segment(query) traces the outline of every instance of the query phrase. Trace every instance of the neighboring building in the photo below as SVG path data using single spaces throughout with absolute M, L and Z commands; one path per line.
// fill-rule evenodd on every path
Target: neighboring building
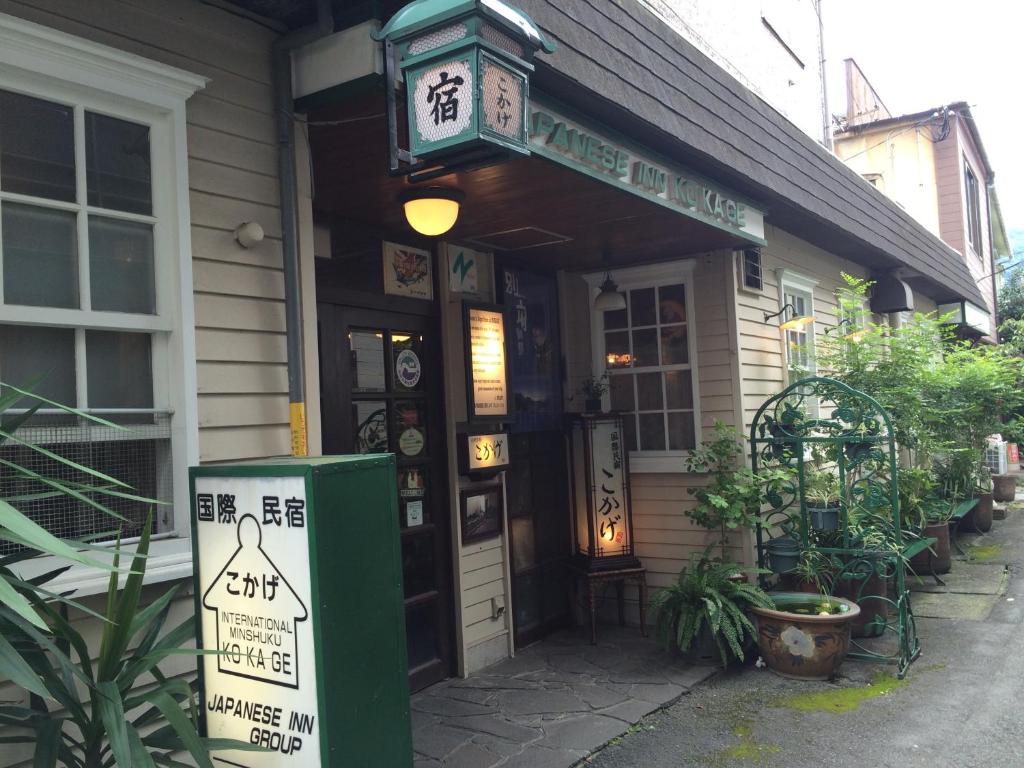
M 976 123 L 966 102 L 957 102 L 915 113 L 893 116 L 853 59 L 846 59 L 847 109 L 834 136 L 834 152 L 874 187 L 885 194 L 936 235 L 962 254 L 986 301 L 980 314 L 988 316 L 988 322 L 976 329 L 994 341 L 998 262 L 1011 254 L 994 187 L 994 173 L 981 140 Z
M 719 2 L 703 2 L 699 0 L 639 0 L 673 29 L 741 83 L 781 112 L 809 136 L 826 145 L 831 136 L 829 112 L 826 105 L 823 62 L 821 0 L 723 0 Z
M 901 300 L 879 311 L 903 309 L 909 291 L 916 306 L 985 301 L 962 257 L 647 10 L 632 2 L 580 1 L 571 15 L 555 0 L 520 2 L 557 49 L 539 59 L 530 83 L 530 155 L 435 181 L 467 193 L 459 220 L 443 242 L 412 233 L 396 196 L 409 182 L 389 174 L 380 46 L 369 37 L 402 3 L 334 2 L 336 18 L 317 17 L 314 0 L 96 0 L 90 3 L 0 0 L 0 379 L 23 381 L 49 369 L 43 392 L 131 423 L 131 436 L 41 424 L 35 437 L 116 474 L 172 503 L 161 509 L 148 575 L 152 581 L 183 581 L 177 616 L 192 611 L 188 465 L 287 455 L 384 450 L 398 454 L 411 687 L 478 670 L 574 618 L 567 572 L 571 524 L 563 419 L 583 407 L 580 384 L 611 366 L 610 406 L 626 415 L 636 549 L 654 587 L 666 586 L 709 537 L 682 513 L 705 478 L 682 472 L 682 458 L 720 420 L 743 430 L 760 404 L 787 383 L 788 348 L 771 313 L 794 301 L 818 319 L 806 329 L 809 343 L 835 324 L 841 271 L 875 278 Z M 506 420 L 513 461 L 499 483 L 508 510 L 498 536 L 462 538 L 459 498 L 476 486 L 460 469 L 457 446 L 476 425 L 468 414 L 463 305 L 476 301 L 501 304 L 516 314 L 508 353 L 516 415 Z M 297 100 L 276 109 L 273 86 L 281 40 L 304 44 L 294 58 Z M 80 536 L 107 528 L 85 513 L 42 506 L 36 517 L 59 534 Z M 627 297 L 628 311 L 597 313 L 593 303 L 607 271 Z M 74 569 L 61 579 L 81 597 L 103 590 L 104 579 Z M 295 149 L 279 157 L 275 117 L 294 119 Z M 278 161 L 295 159 L 297 187 L 282 184 Z M 309 433 L 288 426 L 304 400 Z M 0 765 L 29 759 L 17 746 L 5 748 Z M 128 503 L 123 510 L 137 529 L 145 510 Z M 346 589 L 341 586 L 323 599 L 343 610 Z M 750 542 L 734 541 L 736 559 L 750 560 Z M 475 282 L 461 282 L 468 260 L 475 264 Z M 295 222 L 281 212 L 297 196 Z

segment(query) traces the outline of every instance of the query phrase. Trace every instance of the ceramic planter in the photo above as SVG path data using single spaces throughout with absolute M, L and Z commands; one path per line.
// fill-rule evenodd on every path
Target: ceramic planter
M 829 615 L 817 615 L 813 613 L 815 605 L 821 603 L 823 598 L 800 593 L 772 593 L 772 597 L 776 604 L 776 610 L 754 607 L 750 609 L 755 618 L 758 631 L 758 648 L 763 659 L 770 669 L 785 677 L 813 680 L 827 680 L 834 676 L 849 649 L 852 623 L 861 613 L 856 604 L 838 597 L 826 597 L 827 601 L 847 607 L 845 612 Z M 806 609 L 810 613 L 797 613 Z
M 797 540 L 784 536 L 771 539 L 766 543 L 765 548 L 768 555 L 770 569 L 774 572 L 780 574 L 791 573 L 797 568 L 800 557 L 800 549 Z
M 835 592 L 841 597 L 857 604 L 861 613 L 851 622 L 851 636 L 855 638 L 878 637 L 884 634 L 884 629 L 877 620 L 888 622 L 891 615 L 891 602 L 888 598 L 889 584 L 887 579 L 873 572 L 864 579 L 851 578 L 837 580 Z
M 585 398 L 585 409 L 587 413 L 600 413 L 602 410 L 602 400 L 599 398 Z
M 989 531 L 991 529 L 993 520 L 993 493 L 977 493 L 976 496 L 978 502 L 972 510 L 965 515 L 963 523 L 963 527 L 968 530 L 973 530 L 982 533 Z
M 993 496 L 994 500 L 1002 503 L 1011 502 L 1015 499 L 1016 489 L 1016 475 L 1005 474 L 1007 475 L 993 475 Z
M 839 518 L 840 508 L 838 502 L 829 502 L 827 505 L 807 505 L 807 512 L 810 526 L 815 529 L 825 531 L 831 531 L 839 528 Z
M 936 543 L 932 545 L 932 551 L 927 548 L 910 559 L 910 567 L 918 574 L 934 573 L 939 574 L 948 573 L 951 568 L 950 534 L 948 522 L 927 524 L 922 532 L 923 538 L 937 538 Z

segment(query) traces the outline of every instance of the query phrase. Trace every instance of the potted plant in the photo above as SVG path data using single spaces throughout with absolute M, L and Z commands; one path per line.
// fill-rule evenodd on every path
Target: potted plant
M 764 546 L 768 559 L 768 564 L 771 572 L 782 575 L 795 573 L 800 565 L 801 552 L 799 541 L 790 533 L 783 534 L 769 539 Z
M 811 595 L 800 592 L 779 592 L 768 595 L 775 603 L 774 609 L 755 605 L 750 607 L 757 624 L 757 640 L 760 653 L 769 668 L 782 676 L 800 679 L 827 680 L 834 676 L 849 649 L 852 623 L 861 613 L 856 604 L 845 599 L 827 595 Z
M 585 411 L 589 413 L 597 413 L 602 411 L 602 400 L 603 396 L 608 389 L 608 373 L 606 372 L 599 376 L 588 376 L 583 382 L 580 388 L 580 392 L 584 397 L 584 403 Z
M 979 465 L 974 477 L 974 497 L 979 501 L 972 510 L 965 515 L 964 522 L 965 526 L 981 533 L 988 532 L 992 528 L 994 499 L 993 492 L 993 476 L 988 468 L 983 465 Z
M 724 562 L 730 533 L 743 529 L 754 531 L 765 526 L 764 507 L 781 505 L 781 491 L 792 484 L 793 472 L 789 467 L 761 469 L 756 473 L 747 466 L 738 466 L 738 460 L 744 451 L 736 430 L 717 420 L 714 425 L 714 437 L 694 449 L 684 461 L 684 467 L 687 472 L 711 475 L 707 486 L 690 488 L 688 492 L 696 498 L 696 504 L 684 513 L 699 525 L 720 534 L 721 558 Z M 800 553 L 797 548 L 793 553 L 794 557 Z
M 689 566 L 683 568 L 675 582 L 655 594 L 650 603 L 656 619 L 656 636 L 662 647 L 686 653 L 690 661 L 718 661 L 725 667 L 731 659 L 742 661 L 745 656 L 744 645 L 755 637 L 755 627 L 744 611 L 757 607 L 769 609 L 775 604 L 757 585 L 734 579 L 735 574 L 742 569 L 736 563 L 719 561 L 708 557 L 712 544 L 701 553 L 692 553 Z
M 951 568 L 950 522 L 959 503 L 938 495 L 933 495 L 922 501 L 922 518 L 918 524 L 921 537 L 927 539 L 934 539 L 934 543 L 914 556 L 908 565 L 916 572 L 923 570 L 936 574 L 948 573 Z
M 786 581 L 793 583 L 793 591 L 804 592 L 812 594 L 826 595 L 830 593 L 833 579 L 835 575 L 831 560 L 829 556 L 815 548 L 808 548 L 800 552 L 797 565 L 790 573 L 786 574 Z
M 820 469 L 814 465 L 809 465 L 805 473 L 804 494 L 804 501 L 810 527 L 818 530 L 829 531 L 838 529 L 840 518 L 840 492 L 838 475 L 827 469 Z

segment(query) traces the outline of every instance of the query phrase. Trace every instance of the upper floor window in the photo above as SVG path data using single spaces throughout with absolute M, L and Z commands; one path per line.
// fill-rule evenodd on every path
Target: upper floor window
M 980 194 L 978 180 L 965 159 L 964 163 L 965 177 L 965 202 L 967 218 L 967 239 L 977 254 L 981 255 L 982 245 L 981 213 L 980 206 Z

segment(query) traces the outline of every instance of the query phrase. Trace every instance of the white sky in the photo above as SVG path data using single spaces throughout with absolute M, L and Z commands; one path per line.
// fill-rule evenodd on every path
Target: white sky
M 845 113 L 845 79 L 843 59 L 853 57 L 893 115 L 914 112 L 960 100 L 969 103 L 995 174 L 995 183 L 1007 229 L 1024 227 L 1024 140 L 1019 136 L 1024 128 L 1024 5 L 1014 0 L 971 0 L 967 3 L 942 0 L 823 0 L 824 39 L 829 107 L 831 113 Z

